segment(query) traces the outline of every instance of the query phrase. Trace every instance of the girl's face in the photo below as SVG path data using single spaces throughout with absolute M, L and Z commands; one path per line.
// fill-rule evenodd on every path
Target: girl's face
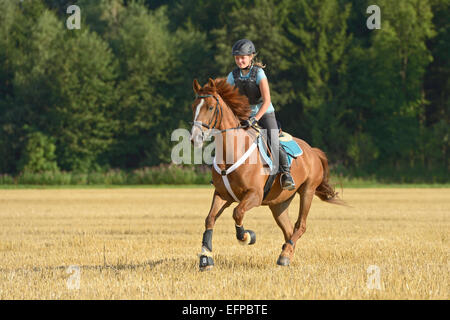
M 238 55 L 236 56 L 235 57 L 235 61 L 237 66 L 242 69 L 248 67 L 250 64 L 252 59 L 252 55 L 244 55 L 242 56 Z

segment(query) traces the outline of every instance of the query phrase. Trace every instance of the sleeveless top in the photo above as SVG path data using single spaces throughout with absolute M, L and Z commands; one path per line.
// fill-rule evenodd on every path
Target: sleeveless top
M 262 68 L 253 65 L 247 75 L 243 76 L 239 68 L 237 67 L 228 75 L 227 82 L 232 85 L 236 85 L 239 89 L 240 93 L 248 97 L 252 110 L 251 116 L 255 116 L 259 110 L 263 102 L 262 96 L 260 91 L 259 84 L 262 79 L 267 78 Z M 275 112 L 272 102 L 267 109 L 266 113 Z

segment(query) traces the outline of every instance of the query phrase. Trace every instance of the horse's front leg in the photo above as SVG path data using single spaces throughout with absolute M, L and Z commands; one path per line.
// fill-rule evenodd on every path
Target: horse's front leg
M 221 214 L 231 203 L 221 198 L 217 191 L 214 194 L 210 210 L 208 215 L 205 220 L 205 231 L 203 234 L 202 247 L 200 255 L 199 254 L 200 260 L 200 270 L 203 271 L 208 270 L 212 268 L 214 264 L 212 256 L 212 238 L 213 228 L 217 219 Z
M 250 245 L 256 243 L 256 237 L 255 233 L 251 230 L 246 230 L 243 226 L 243 220 L 245 212 L 250 210 L 252 208 L 260 205 L 262 200 L 262 196 L 261 192 L 257 192 L 256 190 L 250 189 L 244 196 L 238 206 L 234 209 L 233 214 L 233 218 L 235 221 L 236 232 L 236 236 L 239 242 L 244 245 Z

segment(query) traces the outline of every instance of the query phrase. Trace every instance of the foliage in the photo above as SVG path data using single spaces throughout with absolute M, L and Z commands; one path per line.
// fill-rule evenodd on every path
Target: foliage
M 25 148 L 22 152 L 22 157 L 18 164 L 20 171 L 27 172 L 36 172 L 53 171 L 58 170 L 58 167 L 56 161 L 55 151 L 56 147 L 52 139 L 39 132 L 34 132 L 27 135 L 27 140 Z
M 0 173 L 16 176 L 61 170 L 73 172 L 75 183 L 89 183 L 97 178 L 90 172 L 114 168 L 131 171 L 170 162 L 171 147 L 170 134 L 175 129 L 188 126 L 191 119 L 192 81 L 196 77 L 203 85 L 208 78 L 225 77 L 235 65 L 229 49 L 238 38 L 253 39 L 269 80 L 273 104 L 285 130 L 324 150 L 337 168 L 345 168 L 348 174 L 398 180 L 392 177 L 392 172 L 400 172 L 417 177 L 429 176 L 435 182 L 437 173 L 444 173 L 438 181 L 446 181 L 450 167 L 448 152 L 449 98 L 449 2 L 442 0 L 405 0 L 398 2 L 383 0 L 377 2 L 381 9 L 381 30 L 368 30 L 365 25 L 370 1 L 348 0 L 225 0 L 220 2 L 191 0 L 150 1 L 106 0 L 30 0 L 16 1 L 0 0 Z M 81 30 L 68 30 L 65 25 L 68 4 L 79 5 L 82 17 Z M 113 173 L 110 178 L 120 184 L 129 179 Z M 184 172 L 178 179 L 196 180 Z M 151 182 L 159 180 L 152 174 Z

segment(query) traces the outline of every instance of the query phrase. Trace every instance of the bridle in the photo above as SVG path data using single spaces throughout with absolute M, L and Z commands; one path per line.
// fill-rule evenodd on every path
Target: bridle
M 215 96 L 211 94 L 207 94 L 209 95 L 196 95 L 196 99 L 203 98 L 213 97 L 215 98 L 217 103 L 216 104 L 213 116 L 211 118 L 208 124 L 206 124 L 200 121 L 194 121 L 191 123 L 195 126 L 198 126 L 203 132 L 202 127 L 204 127 L 209 130 L 214 129 L 215 129 L 216 126 L 218 122 L 219 117 L 220 117 L 222 121 L 223 117 L 223 112 L 222 107 L 219 102 L 219 99 Z M 214 120 L 214 124 L 211 126 L 213 122 Z
M 203 127 L 207 129 L 207 130 L 216 129 L 219 134 L 230 130 L 242 129 L 247 128 L 247 127 L 239 125 L 239 126 L 231 128 L 229 128 L 221 130 L 217 130 L 215 126 L 223 120 L 223 108 L 220 103 L 218 97 L 215 96 L 211 94 L 204 95 L 200 95 L 196 94 L 196 99 L 203 98 L 214 97 L 216 100 L 216 104 L 214 112 L 208 124 L 206 124 L 200 121 L 194 121 L 190 123 L 194 126 L 195 126 L 199 127 L 203 135 L 204 133 Z M 238 122 L 240 123 L 237 117 L 235 116 Z M 220 122 L 219 120 L 220 117 Z

